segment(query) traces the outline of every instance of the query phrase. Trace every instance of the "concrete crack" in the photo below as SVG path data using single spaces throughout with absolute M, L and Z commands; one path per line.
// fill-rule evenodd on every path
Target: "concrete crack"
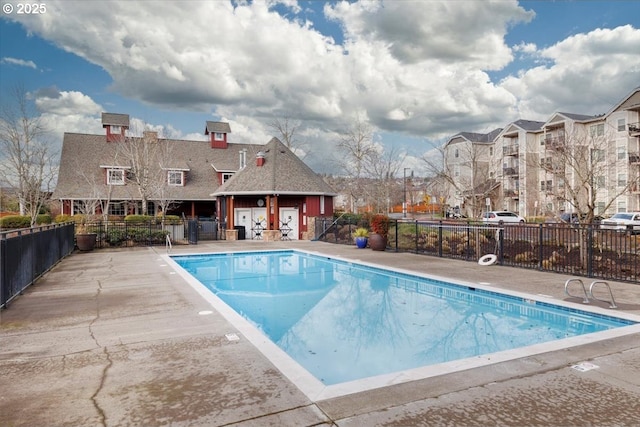
M 103 369 L 102 374 L 99 385 L 97 389 L 91 397 L 92 402 L 97 411 L 99 415 L 102 426 L 106 427 L 106 415 L 104 411 L 100 406 L 98 402 L 97 398 L 103 387 L 105 383 L 107 375 L 108 369 L 112 366 L 113 362 L 111 358 L 107 348 L 105 347 L 102 349 L 106 356 L 108 362 Z

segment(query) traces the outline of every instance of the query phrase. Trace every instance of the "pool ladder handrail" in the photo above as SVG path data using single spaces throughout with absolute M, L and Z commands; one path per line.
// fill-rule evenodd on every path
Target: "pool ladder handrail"
M 591 283 L 589 290 L 589 294 L 592 299 L 602 302 L 608 303 L 610 304 L 609 308 L 615 309 L 617 308 L 611 288 L 607 282 L 605 281 L 595 281 Z M 604 284 L 607 288 L 608 289 L 611 300 L 612 301 L 609 301 L 597 298 L 593 295 L 593 289 L 595 284 Z
M 613 294 L 610 285 L 605 281 L 601 281 L 597 280 L 592 282 L 590 286 L 588 292 L 582 280 L 577 278 L 567 279 L 564 286 L 565 294 L 571 297 L 577 298 L 581 298 L 581 296 L 571 294 L 569 291 L 569 284 L 573 282 L 578 282 L 581 286 L 583 290 L 584 294 L 584 298 L 582 302 L 585 304 L 590 304 L 590 299 L 602 302 L 609 303 L 611 308 L 613 309 L 617 308 Z M 593 289 L 596 284 L 604 284 L 607 288 L 612 301 L 603 300 L 598 298 L 593 295 Z
M 166 237 L 166 245 L 165 243 L 166 248 L 166 252 L 169 253 L 171 252 L 172 246 L 171 240 L 169 234 L 167 234 Z
M 589 296 L 587 292 L 586 288 L 582 280 L 577 278 L 571 278 L 573 279 L 569 279 L 565 282 L 564 291 L 565 289 L 565 294 L 571 297 L 578 298 L 580 298 L 580 296 L 574 295 L 569 292 L 569 288 L 568 287 L 571 282 L 578 282 L 581 286 L 583 290 L 584 294 L 584 298 L 582 302 L 585 304 L 589 304 Z

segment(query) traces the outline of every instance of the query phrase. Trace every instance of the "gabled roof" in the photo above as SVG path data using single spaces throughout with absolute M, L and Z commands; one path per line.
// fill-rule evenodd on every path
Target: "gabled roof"
M 540 131 L 545 123 L 544 122 L 527 120 L 520 119 L 512 123 L 514 125 L 526 131 L 531 132 Z
M 231 129 L 229 123 L 223 122 L 206 121 L 205 135 L 207 135 L 211 133 L 231 133 Z
M 127 127 L 128 129 L 130 123 L 128 114 L 104 113 L 102 113 L 102 123 L 103 127 L 112 125 L 119 126 Z
M 297 194 L 334 196 L 338 194 L 318 175 L 301 160 L 278 139 L 274 137 L 261 149 L 265 160 L 263 166 L 258 166 L 255 159 L 248 156 L 246 166 L 225 183 L 211 195 L 215 196 L 242 195 L 293 195 Z
M 87 199 L 93 192 L 95 197 L 106 198 L 109 187 L 105 183 L 105 167 L 124 167 L 128 166 L 122 156 L 116 156 L 116 146 L 125 142 L 106 142 L 106 135 L 95 135 L 71 133 L 64 133 L 57 185 L 52 197 L 56 199 Z M 208 141 L 170 140 L 162 138 L 158 141 L 172 144 L 172 155 L 169 164 L 158 165 L 164 169 L 188 170 L 185 187 L 171 187 L 176 193 L 180 200 L 212 200 L 211 193 L 218 187 L 218 181 L 216 168 L 235 171 L 239 168 L 239 151 L 246 149 L 254 152 L 259 145 L 248 144 L 229 144 L 227 149 L 213 149 Z M 115 186 L 111 186 L 111 200 L 140 200 L 134 185 Z
M 492 143 L 502 130 L 502 128 L 497 128 L 488 133 L 461 132 L 449 138 L 445 146 L 453 142 L 457 139 L 462 139 L 474 143 Z
M 640 110 L 640 86 L 633 90 L 624 98 L 617 104 L 611 108 L 611 109 L 607 114 L 607 116 L 614 112 L 618 110 Z

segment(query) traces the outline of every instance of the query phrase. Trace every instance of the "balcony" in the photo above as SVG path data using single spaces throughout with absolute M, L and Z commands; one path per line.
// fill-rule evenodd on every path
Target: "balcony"
M 519 193 L 517 190 L 511 189 L 505 189 L 504 192 L 504 197 L 518 199 L 519 197 Z
M 565 149 L 565 139 L 564 135 L 559 135 L 561 136 L 553 137 L 547 136 L 545 139 L 545 147 L 549 150 L 561 151 Z
M 517 144 L 509 144 L 511 145 L 504 146 L 503 149 L 503 155 L 506 156 L 517 156 L 519 153 L 519 145 Z
M 629 135 L 632 136 L 640 136 L 640 122 L 635 122 L 637 123 L 629 123 L 628 126 Z
M 631 153 L 631 151 L 628 155 L 630 164 L 640 164 L 640 153 L 636 152 Z
M 503 170 L 503 175 L 506 176 L 515 176 L 519 175 L 519 168 L 517 167 L 504 167 Z

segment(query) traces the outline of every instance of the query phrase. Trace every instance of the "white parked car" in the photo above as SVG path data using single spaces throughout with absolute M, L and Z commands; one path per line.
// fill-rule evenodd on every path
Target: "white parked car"
M 604 219 L 600 222 L 600 228 L 602 229 L 615 230 L 623 232 L 629 231 L 631 234 L 640 232 L 640 212 L 625 212 L 623 213 L 617 213 L 610 218 Z
M 482 220 L 486 223 L 495 223 L 499 224 L 508 223 L 518 223 L 523 224 L 527 221 L 522 217 L 515 213 L 507 211 L 491 211 L 483 213 Z

